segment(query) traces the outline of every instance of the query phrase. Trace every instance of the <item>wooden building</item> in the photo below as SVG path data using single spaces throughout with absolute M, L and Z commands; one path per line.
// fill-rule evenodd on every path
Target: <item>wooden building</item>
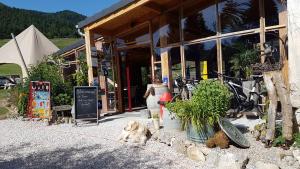
M 198 79 L 217 78 L 212 74 L 207 73 L 214 71 L 227 74 L 232 73 L 230 59 L 239 52 L 239 45 L 246 49 L 259 48 L 264 51 L 263 43 L 267 43 L 278 49 L 274 55 L 285 55 L 282 45 L 278 37 L 287 39 L 287 14 L 285 1 L 279 0 L 122 0 L 112 6 L 79 23 L 79 28 L 84 29 L 88 70 L 89 84 L 93 85 L 94 78 L 100 78 L 100 86 L 104 91 L 101 101 L 105 103 L 112 102 L 116 103 L 116 111 L 123 112 L 128 109 L 145 105 L 142 97 L 148 84 L 156 78 L 167 84 L 173 91 L 173 79 L 179 75 L 191 79 Z M 95 45 L 94 36 L 102 36 L 104 40 L 103 50 L 105 54 L 105 58 L 99 58 L 104 71 L 96 72 L 92 65 L 92 54 L 91 50 Z M 117 84 L 111 85 L 107 80 L 108 75 L 110 81 Z M 283 71 L 287 71 L 286 65 Z M 107 105 L 103 109 L 108 110 Z M 109 97 L 110 92 L 113 96 Z

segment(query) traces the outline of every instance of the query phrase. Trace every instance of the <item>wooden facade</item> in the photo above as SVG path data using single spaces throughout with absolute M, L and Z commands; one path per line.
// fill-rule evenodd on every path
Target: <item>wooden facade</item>
M 211 70 L 215 70 L 221 73 L 229 72 L 228 67 L 229 64 L 227 60 L 230 54 L 227 50 L 228 44 L 239 38 L 244 40 L 247 43 L 251 41 L 252 45 L 260 46 L 260 50 L 264 50 L 263 44 L 271 39 L 269 33 L 285 38 L 287 33 L 287 13 L 285 7 L 276 0 L 242 0 L 230 1 L 238 5 L 242 6 L 238 9 L 231 9 L 226 0 L 137 0 L 129 4 L 120 8 L 93 22 L 87 24 L 83 26 L 85 36 L 87 61 L 89 69 L 88 74 L 89 80 L 89 84 L 93 86 L 93 78 L 102 76 L 99 74 L 95 74 L 91 65 L 91 48 L 95 45 L 93 40 L 95 35 L 102 35 L 105 41 L 111 48 L 111 60 L 113 68 L 113 80 L 116 84 L 115 97 L 117 111 L 121 112 L 125 111 L 124 86 L 129 85 L 123 83 L 124 79 L 122 63 L 124 62 L 122 54 L 128 55 L 131 54 L 139 57 L 131 57 L 135 60 L 139 60 L 145 62 L 141 57 L 145 57 L 149 58 L 150 75 L 153 82 L 159 74 L 162 82 L 166 83 L 172 90 L 174 75 L 179 74 L 184 78 L 204 76 L 198 73 L 203 67 L 197 69 L 197 65 L 204 64 Z M 247 10 L 240 13 L 235 13 L 236 16 L 235 20 L 231 20 L 231 16 L 226 15 L 222 10 L 245 10 L 244 4 L 248 4 Z M 270 8 L 270 3 L 274 9 L 272 14 L 265 8 Z M 195 53 L 200 55 L 198 60 L 193 57 Z M 126 60 L 126 68 L 131 63 Z M 100 83 L 106 80 L 104 78 L 100 78 Z M 202 21 L 204 25 L 196 25 Z M 134 66 L 131 65 L 131 69 L 135 71 Z M 126 89 L 130 91 L 131 85 Z M 272 44 L 277 42 L 272 39 Z M 283 62 L 287 65 L 287 60 Z M 287 71 L 285 67 L 282 71 Z M 281 45 L 280 52 L 283 50 Z M 289 79 L 285 79 L 287 83 Z

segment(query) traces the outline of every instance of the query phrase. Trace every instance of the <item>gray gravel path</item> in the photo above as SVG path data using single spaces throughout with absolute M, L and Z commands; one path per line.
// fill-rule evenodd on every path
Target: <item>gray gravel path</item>
M 126 168 L 130 169 L 139 168 L 176 168 L 185 169 L 200 168 L 199 164 L 185 157 L 169 147 L 151 140 L 147 142 L 147 146 L 134 146 L 117 142 L 117 139 L 122 129 L 129 120 L 138 120 L 147 123 L 141 119 L 137 113 L 133 113 L 114 116 L 103 119 L 99 126 L 91 125 L 83 125 L 79 127 L 74 127 L 69 124 L 46 126 L 42 122 L 38 122 L 14 120 L 0 120 L 0 169 L 17 168 L 36 168 L 40 169 L 47 168 L 98 168 L 113 169 Z

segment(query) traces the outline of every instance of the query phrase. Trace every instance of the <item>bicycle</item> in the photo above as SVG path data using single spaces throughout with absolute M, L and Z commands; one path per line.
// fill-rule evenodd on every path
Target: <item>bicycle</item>
M 261 90 L 261 83 L 263 80 L 263 76 L 261 75 L 251 75 L 251 77 L 254 81 L 254 83 L 251 87 L 250 89 L 242 86 L 242 83 L 243 79 L 234 77 L 227 76 L 217 72 L 213 72 L 216 73 L 218 76 L 223 77 L 224 83 L 228 86 L 229 90 L 233 93 L 233 98 L 231 107 L 233 108 L 234 112 L 234 116 L 238 116 L 239 115 L 241 111 L 250 111 L 256 108 L 259 117 L 261 117 L 265 115 L 263 108 L 266 105 L 262 103 L 262 100 L 266 97 L 264 96 L 265 92 L 260 92 Z M 246 95 L 243 90 L 245 90 L 249 92 L 249 96 Z
M 190 79 L 185 79 L 183 80 L 181 76 L 178 75 L 175 79 L 174 82 L 175 86 L 178 88 L 178 93 L 174 95 L 174 96 L 171 101 L 172 102 L 176 101 L 176 99 L 185 100 L 189 100 L 192 96 L 192 92 L 195 88 L 198 83 L 198 80 Z

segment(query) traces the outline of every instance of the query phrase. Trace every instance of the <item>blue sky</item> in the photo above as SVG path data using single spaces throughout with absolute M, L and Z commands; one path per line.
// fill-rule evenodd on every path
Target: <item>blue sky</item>
M 87 16 L 90 16 L 103 9 L 108 7 L 113 4 L 119 1 L 120 0 L 0 0 L 0 2 L 1 2 L 9 6 L 26 9 L 35 10 L 46 12 L 55 12 L 65 10 L 71 10 Z

